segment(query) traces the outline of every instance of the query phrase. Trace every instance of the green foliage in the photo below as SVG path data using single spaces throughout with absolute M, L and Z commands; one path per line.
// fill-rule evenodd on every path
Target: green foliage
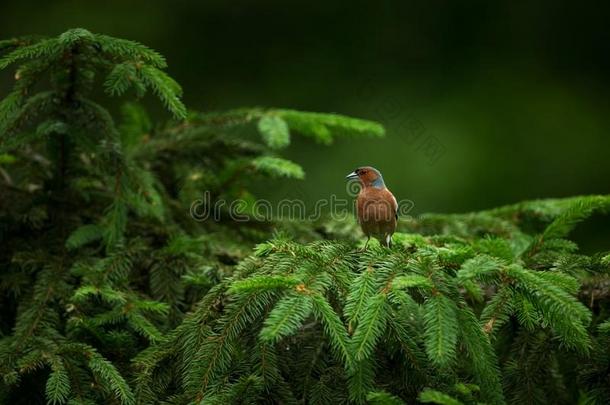
M 382 405 L 400 405 L 405 403 L 395 396 L 383 391 L 379 391 L 377 392 L 370 392 L 367 396 L 367 401 L 373 404 Z
M 442 392 L 437 391 L 435 390 L 427 389 L 422 391 L 418 399 L 423 403 L 432 403 L 442 405 L 460 405 L 463 403 L 458 400 Z
M 52 370 L 46 384 L 46 395 L 49 403 L 54 404 L 62 403 L 66 401 L 71 390 L 69 377 L 60 359 L 55 361 L 57 362 L 52 363 L 51 370 Z
M 300 179 L 304 179 L 304 171 L 299 165 L 287 160 L 275 157 L 266 156 L 262 156 L 253 160 L 252 164 L 257 171 L 268 175 L 272 177 L 284 177 Z
M 66 241 L 66 247 L 69 249 L 76 249 L 82 246 L 97 240 L 101 239 L 103 235 L 103 231 L 98 225 L 92 224 L 84 225 L 80 227 L 73 231 Z
M 258 246 L 255 255 L 241 263 L 224 288 L 226 301 L 243 300 L 258 290 L 267 293 L 259 317 L 237 335 L 230 335 L 247 352 L 262 350 L 257 339 L 275 347 L 281 368 L 276 371 L 293 387 L 290 397 L 312 399 L 311 393 L 301 391 L 311 379 L 324 377 L 302 374 L 304 365 L 318 363 L 323 352 L 326 367 L 336 373 L 332 397 L 339 402 L 362 403 L 394 403 L 419 401 L 439 404 L 524 402 L 537 400 L 536 390 L 556 389 L 558 402 L 569 402 L 569 395 L 562 397 L 557 372 L 575 376 L 586 371 L 567 366 L 591 352 L 591 311 L 578 301 L 579 279 L 557 269 L 558 261 L 582 260 L 582 255 L 575 256 L 572 248 L 562 251 L 553 242 L 538 249 L 554 251 L 554 255 L 537 255 L 522 247 L 522 240 L 536 241 L 538 235 L 522 232 L 517 223 L 505 222 L 502 214 L 481 213 L 447 217 L 442 220 L 447 224 L 462 222 L 462 229 L 473 226 L 486 232 L 458 237 L 431 229 L 423 239 L 405 233 L 395 238 L 403 243 L 390 250 L 375 247 L 360 253 L 354 245 L 333 241 L 302 244 L 280 237 Z M 244 362 L 238 348 L 212 363 L 214 384 L 198 394 L 202 398 L 224 389 L 243 373 L 256 375 L 258 365 Z M 196 330 L 185 328 L 162 348 L 163 358 L 143 359 L 139 366 L 144 369 L 159 367 L 168 358 L 185 358 L 177 342 L 183 340 L 193 341 Z M 211 334 L 224 316 L 237 316 L 242 307 L 232 310 L 211 317 L 207 312 L 194 325 L 209 324 Z M 553 361 L 565 363 L 563 367 L 545 369 L 548 363 L 537 357 L 531 362 L 524 362 L 519 350 L 539 351 Z M 263 387 L 272 400 L 281 401 L 275 379 Z M 405 224 L 405 228 L 425 229 L 431 220 L 425 218 Z M 549 227 L 564 214 L 562 209 L 549 214 Z M 590 266 L 587 272 L 607 275 L 607 265 L 596 268 Z M 474 299 L 466 285 L 475 286 L 481 291 L 480 299 Z M 200 384 L 176 376 L 176 385 Z M 299 350 L 319 345 L 327 347 L 325 352 Z M 418 247 L 413 250 L 412 240 L 418 240 Z M 518 383 L 532 377 L 533 383 Z M 518 212 L 523 209 L 522 205 L 511 208 Z M 235 374 L 238 365 L 247 367 Z M 564 208 L 573 209 L 573 203 Z
M 303 134 L 311 137 L 322 143 L 331 143 L 333 139 L 333 133 L 337 132 L 351 135 L 370 134 L 376 136 L 383 136 L 384 132 L 383 127 L 378 124 L 373 122 L 350 118 L 335 114 L 311 113 L 292 110 L 278 110 L 276 113 L 287 123 L 289 127 Z
M 244 125 L 256 121 L 258 130 L 265 142 L 272 148 L 279 148 L 287 146 L 290 141 L 290 130 L 315 139 L 318 143 L 330 144 L 337 135 L 352 136 L 359 136 L 366 135 L 378 137 L 383 136 L 385 132 L 383 127 L 377 123 L 336 114 L 305 112 L 294 110 L 252 108 L 213 113 L 197 114 L 192 119 L 203 125 L 223 125 L 229 127 Z
M 276 149 L 282 148 L 286 146 L 290 143 L 290 135 L 289 128 L 285 121 L 280 116 L 274 115 L 264 115 L 258 122 L 258 129 L 266 144 L 270 147 Z
M 313 305 L 310 298 L 302 294 L 294 294 L 296 295 L 286 297 L 279 301 L 275 307 L 270 313 L 268 317 L 265 321 L 264 326 L 261 330 L 260 337 L 264 342 L 276 342 L 285 336 L 289 336 L 299 329 L 303 322 L 311 313 Z
M 458 329 L 457 308 L 454 302 L 448 298 L 442 295 L 433 295 L 426 300 L 424 307 L 425 344 L 427 353 L 432 362 L 440 367 L 446 366 L 453 361 L 455 354 L 455 348 L 457 341 Z
M 610 400 L 607 376 L 610 369 L 609 252 L 584 254 L 569 236 L 574 227 L 594 214 L 608 212 L 609 196 L 590 196 L 526 202 L 482 212 L 401 219 L 392 250 L 376 246 L 360 251 L 354 221 L 297 224 L 286 221 L 235 221 L 224 208 L 213 219 L 197 220 L 195 208 L 206 190 L 209 199 L 200 206 L 239 199 L 254 202 L 251 180 L 304 179 L 301 166 L 277 155 L 297 133 L 328 145 L 338 136 L 384 135 L 380 124 L 338 115 L 279 109 L 252 108 L 213 113 L 188 113 L 180 100 L 182 88 L 163 71 L 167 64 L 161 55 L 138 43 L 74 29 L 54 38 L 28 38 L 0 42 L 0 68 L 17 63 L 14 87 L 0 103 L 0 194 L 0 286 L 0 403 L 97 403 L 144 404 L 309 403 L 439 404 L 606 403 Z M 97 101 L 99 84 L 108 96 L 143 96 L 149 89 L 179 121 L 153 122 L 140 104 L 124 103 L 119 118 L 111 115 L 107 97 Z
M 160 54 L 138 43 L 89 32 L 83 29 L 72 29 L 55 38 L 28 38 L 4 41 L 0 47 L 0 69 L 16 63 L 14 87 L 0 103 L 0 245 L 0 309 L 3 315 L 0 324 L 0 402 L 37 403 L 43 396 L 48 403 L 136 403 L 138 398 L 159 388 L 132 385 L 153 376 L 135 374 L 130 361 L 154 345 L 163 345 L 190 322 L 187 312 L 220 314 L 221 308 L 243 309 L 234 316 L 228 315 L 212 330 L 215 339 L 179 343 L 190 350 L 189 366 L 179 370 L 171 366 L 164 377 L 171 381 L 170 370 L 179 372 L 187 381 L 210 380 L 209 388 L 218 388 L 206 402 L 227 403 L 247 395 L 258 399 L 271 380 L 281 385 L 283 380 L 274 362 L 273 344 L 295 331 L 313 315 L 327 320 L 330 334 L 339 333 L 341 324 L 333 311 L 315 298 L 299 294 L 274 312 L 257 340 L 263 352 L 252 352 L 251 364 L 262 361 L 266 364 L 222 387 L 211 384 L 219 373 L 214 366 L 234 352 L 237 336 L 261 315 L 273 293 L 260 292 L 297 286 L 303 281 L 278 274 L 266 279 L 245 279 L 231 286 L 236 294 L 251 292 L 249 298 L 226 303 L 222 299 L 207 301 L 220 286 L 219 281 L 233 273 L 235 264 L 249 253 L 252 246 L 270 236 L 275 223 L 251 223 L 238 226 L 222 211 L 222 221 L 199 222 L 183 214 L 207 189 L 214 200 L 241 198 L 249 194 L 249 177 L 272 179 L 277 177 L 304 178 L 302 167 L 271 152 L 290 143 L 289 126 L 283 118 L 284 110 L 243 109 L 237 114 L 187 114 L 179 84 L 163 71 L 167 64 Z M 99 83 L 108 96 L 144 96 L 149 89 L 180 122 L 152 122 L 145 110 L 133 101 L 123 104 L 118 125 L 107 107 L 108 98 L 97 100 Z M 337 115 L 333 124 L 327 116 L 292 111 L 314 125 L 329 125 L 329 136 L 339 135 L 344 129 L 378 125 Z M 264 142 L 252 141 L 250 122 L 258 122 Z M 184 392 L 205 392 L 206 386 Z M 281 392 L 290 392 L 286 382 Z

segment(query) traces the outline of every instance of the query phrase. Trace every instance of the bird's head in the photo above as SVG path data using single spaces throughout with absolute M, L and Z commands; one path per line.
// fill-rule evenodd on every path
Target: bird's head
M 371 187 L 384 188 L 385 186 L 382 175 L 376 168 L 368 166 L 358 168 L 351 173 L 346 176 L 346 180 L 353 180 L 358 179 L 363 187 Z

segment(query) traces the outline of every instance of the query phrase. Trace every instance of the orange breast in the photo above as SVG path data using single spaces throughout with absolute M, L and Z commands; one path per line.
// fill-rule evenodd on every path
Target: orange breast
M 357 212 L 358 220 L 364 233 L 368 236 L 376 236 L 380 235 L 393 234 L 396 228 L 396 217 L 397 205 L 395 199 L 389 190 L 385 189 L 378 189 L 374 187 L 365 187 L 360 192 L 357 198 Z

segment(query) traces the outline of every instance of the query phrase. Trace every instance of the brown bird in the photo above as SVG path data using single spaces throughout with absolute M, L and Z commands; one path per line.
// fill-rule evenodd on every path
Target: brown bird
M 368 166 L 356 169 L 345 178 L 348 180 L 359 180 L 361 187 L 356 201 L 358 221 L 364 234 L 368 237 L 363 250 L 367 248 L 369 241 L 372 236 L 379 240 L 380 244 L 391 249 L 392 243 L 392 236 L 396 229 L 398 216 L 398 206 L 396 198 L 385 185 L 382 175 L 377 169 Z

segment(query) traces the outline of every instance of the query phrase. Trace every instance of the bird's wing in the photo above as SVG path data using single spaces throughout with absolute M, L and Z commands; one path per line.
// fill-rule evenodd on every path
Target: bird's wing
M 388 193 L 391 198 L 392 207 L 395 215 L 395 217 L 398 221 L 398 204 L 396 199 L 392 193 L 388 190 L 387 191 Z

